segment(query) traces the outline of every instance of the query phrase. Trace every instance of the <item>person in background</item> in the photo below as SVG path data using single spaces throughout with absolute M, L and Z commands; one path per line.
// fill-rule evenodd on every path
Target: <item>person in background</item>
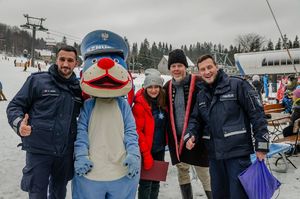
M 252 78 L 252 84 L 257 92 L 258 92 L 261 102 L 262 100 L 263 102 L 262 98 L 262 94 L 263 86 L 260 80 L 260 77 L 258 75 L 254 75 Z
M 293 102 L 292 109 L 291 120 L 288 126 L 283 129 L 283 136 L 286 137 L 293 135 L 293 127 L 295 122 L 299 117 L 300 119 L 300 88 L 296 89 L 292 92 L 292 98 Z
M 37 64 L 38 70 L 38 72 L 41 72 L 41 67 L 40 63 Z
M 200 91 L 198 92 L 196 104 L 190 118 L 187 133 L 185 136 L 187 149 L 193 149 L 200 137 L 204 138 L 206 144 L 209 152 L 209 163 L 211 179 L 212 195 L 213 199 L 246 199 L 248 198 L 237 176 L 251 165 L 250 154 L 254 153 L 252 133 L 255 139 L 255 149 L 257 158 L 261 161 L 265 158 L 265 155 L 268 151 L 269 135 L 262 105 L 257 93 L 249 82 L 239 77 L 230 77 L 221 69 L 219 69 L 213 57 L 207 54 L 200 57 L 197 62 L 200 76 L 203 80 L 203 84 L 200 84 Z
M 22 87 L 9 104 L 7 108 L 7 112 L 8 122 L 16 133 L 22 139 L 22 150 L 26 150 L 26 164 L 23 170 L 23 176 L 21 182 L 21 190 L 28 192 L 29 199 L 64 199 L 66 196 L 66 188 L 68 181 L 73 178 L 74 168 L 73 154 L 74 148 L 74 143 L 77 132 L 77 118 L 79 114 L 82 103 L 81 92 L 79 82 L 73 72 L 73 70 L 77 64 L 77 52 L 75 48 L 71 46 L 62 46 L 57 53 L 56 63 L 50 67 L 48 72 L 44 72 L 34 73 L 29 76 Z
M 163 80 L 161 76 L 160 77 L 160 72 L 155 69 L 151 69 L 150 73 L 148 75 L 147 69 L 145 72 L 146 76 L 144 81 L 143 88 L 138 91 L 135 97 L 134 104 L 132 109 L 135 119 L 137 128 L 137 132 L 139 136 L 139 143 L 140 149 L 142 156 L 142 166 L 146 171 L 152 168 L 154 160 L 163 161 L 165 156 L 166 136 L 167 115 L 166 110 L 165 97 L 165 93 L 163 89 Z M 145 180 L 141 179 L 139 183 L 138 194 L 138 199 L 157 199 L 159 194 L 160 182 L 156 181 Z
M 282 104 L 284 107 L 285 108 L 284 113 L 286 113 L 291 114 L 292 112 L 293 98 L 292 100 L 293 96 L 292 98 L 293 94 L 292 91 L 288 90 L 287 89 L 284 93 L 284 96 L 282 100 Z
M 268 74 L 265 74 L 263 77 L 263 85 L 265 96 L 265 100 L 268 100 L 269 94 L 269 84 L 268 83 L 269 79 Z
M 293 75 L 289 75 L 288 78 L 288 80 L 286 88 L 287 90 L 294 91 L 298 85 L 298 79 Z
M 0 101 L 7 101 L 7 99 L 4 94 L 3 91 L 3 87 L 1 81 L 0 82 Z
M 175 49 L 169 53 L 168 62 L 168 68 L 170 71 L 172 78 L 164 85 L 167 95 L 167 105 L 169 113 L 168 136 L 168 143 L 172 164 L 176 165 L 178 173 L 178 179 L 183 199 L 192 199 L 193 195 L 189 171 L 192 164 L 202 184 L 207 197 L 207 198 L 211 198 L 211 191 L 207 149 L 201 139 L 192 150 L 189 150 L 184 147 L 184 136 L 189 118 L 195 104 L 197 91 L 196 83 L 200 80 L 194 75 L 187 74 L 187 69 L 188 65 L 186 57 L 184 53 L 181 49 Z

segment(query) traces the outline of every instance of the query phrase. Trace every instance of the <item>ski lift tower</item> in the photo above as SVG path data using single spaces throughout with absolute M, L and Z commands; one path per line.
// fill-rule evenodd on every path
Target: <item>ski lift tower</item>
M 35 43 L 36 31 L 48 31 L 48 29 L 44 28 L 42 24 L 46 19 L 47 18 L 41 18 L 31 17 L 27 14 L 24 14 L 24 16 L 27 20 L 26 24 L 24 24 L 19 26 L 25 29 L 32 29 L 32 41 L 31 58 L 31 66 L 34 67 L 35 57 Z
M 230 73 L 235 74 L 236 72 L 236 68 L 235 66 L 228 57 L 228 53 L 224 53 L 213 51 L 211 52 L 213 56 L 215 61 L 220 67 L 224 69 L 226 73 Z

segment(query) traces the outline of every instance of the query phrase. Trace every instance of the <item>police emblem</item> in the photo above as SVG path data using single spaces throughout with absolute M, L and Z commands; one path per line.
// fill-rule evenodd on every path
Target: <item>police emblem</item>
M 107 32 L 103 32 L 102 34 L 101 32 L 101 36 L 102 40 L 106 41 L 107 40 L 109 39 L 109 34 Z

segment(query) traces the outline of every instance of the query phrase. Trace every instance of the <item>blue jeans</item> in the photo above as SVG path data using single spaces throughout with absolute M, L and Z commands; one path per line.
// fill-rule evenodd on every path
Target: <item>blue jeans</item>
M 238 178 L 238 175 L 251 165 L 250 156 L 245 156 L 241 157 L 222 160 L 210 159 L 210 170 L 211 182 L 212 194 L 214 199 L 248 199 L 247 195 L 242 186 Z

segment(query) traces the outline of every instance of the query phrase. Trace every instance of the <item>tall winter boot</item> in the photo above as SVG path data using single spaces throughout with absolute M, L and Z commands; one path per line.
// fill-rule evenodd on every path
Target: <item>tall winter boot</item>
M 182 196 L 182 199 L 193 199 L 192 188 L 191 183 L 186 184 L 180 185 L 181 192 Z
M 207 197 L 207 199 L 212 199 L 213 197 L 212 196 L 212 192 L 210 191 L 205 191 L 205 193 Z

